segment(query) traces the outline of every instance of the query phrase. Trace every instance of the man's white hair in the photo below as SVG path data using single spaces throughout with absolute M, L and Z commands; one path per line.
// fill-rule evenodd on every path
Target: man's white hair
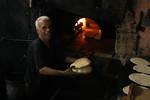
M 39 22 L 45 20 L 51 21 L 49 20 L 51 19 L 47 16 L 40 16 L 40 18 L 39 16 L 35 22 L 35 26 L 37 30 L 39 27 Z

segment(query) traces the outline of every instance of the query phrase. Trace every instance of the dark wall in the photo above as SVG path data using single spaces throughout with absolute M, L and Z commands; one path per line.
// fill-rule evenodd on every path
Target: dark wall
M 0 19 L 1 23 L 0 24 L 0 34 L 4 34 L 6 31 L 6 26 L 7 12 L 7 5 L 6 7 L 7 3 L 6 0 L 1 0 L 0 3 L 0 10 L 1 14 Z
M 28 17 L 28 12 L 26 7 L 23 1 L 24 0 L 13 0 L 15 1 L 7 0 L 2 0 L 0 3 L 2 4 L 1 8 L 2 16 L 1 20 L 2 24 L 0 24 L 1 27 L 0 27 L 3 31 L 3 35 L 4 35 L 11 38 L 18 38 L 25 39 L 27 36 L 28 31 L 29 33 L 28 24 L 29 20 L 28 19 L 29 15 Z M 2 34 L 1 32 L 0 35 Z
M 0 9 L 1 13 L 0 20 L 1 20 L 0 27 L 0 61 L 2 64 L 0 67 L 6 70 L 7 75 L 13 73 L 17 72 L 21 73 L 23 72 L 25 68 L 25 64 L 26 64 L 24 59 L 26 51 L 27 43 L 26 41 L 23 41 L 28 39 L 29 29 L 29 19 L 28 10 L 25 4 L 24 0 L 1 0 L 0 3 Z M 10 76 L 12 76 L 11 74 Z
M 50 0 L 50 2 L 48 3 L 50 3 L 56 7 L 62 9 L 76 14 L 79 15 L 87 17 L 94 18 L 102 20 L 110 21 L 116 24 L 117 23 L 119 23 L 121 21 L 124 14 L 127 6 L 128 6 L 127 0 L 114 0 L 116 1 L 112 0 Z

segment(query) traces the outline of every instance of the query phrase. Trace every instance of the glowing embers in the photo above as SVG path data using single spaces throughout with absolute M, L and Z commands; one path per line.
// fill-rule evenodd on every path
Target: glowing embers
M 80 19 L 76 22 L 76 23 L 74 28 L 76 36 L 76 40 L 81 44 L 82 44 L 86 43 L 89 38 L 92 39 L 96 39 L 97 40 L 101 39 L 101 33 L 102 35 L 100 27 L 96 24 L 96 22 L 89 18 L 82 18 Z

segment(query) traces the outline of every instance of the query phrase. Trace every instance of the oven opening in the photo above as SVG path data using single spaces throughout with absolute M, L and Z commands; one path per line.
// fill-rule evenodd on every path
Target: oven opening
M 54 21 L 57 22 L 53 24 L 58 25 L 55 27 L 56 33 L 55 37 L 60 39 L 61 46 L 62 44 L 63 48 L 65 48 L 67 53 L 73 53 L 74 56 L 79 57 L 83 55 L 89 55 L 93 53 L 103 53 L 112 55 L 114 53 L 115 47 L 115 40 L 116 38 L 115 27 L 116 26 L 111 23 L 112 22 L 100 20 L 92 18 L 85 16 L 77 15 L 69 12 L 61 11 L 61 13 L 60 14 L 57 10 L 57 14 L 55 16 Z

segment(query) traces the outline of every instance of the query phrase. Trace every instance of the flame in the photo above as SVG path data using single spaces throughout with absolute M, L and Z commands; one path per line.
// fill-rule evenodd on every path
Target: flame
M 83 24 L 82 29 L 85 29 L 86 27 L 86 18 L 82 18 L 80 19 L 79 19 L 75 25 L 76 26 L 80 24 L 81 22 Z
M 77 30 L 76 32 L 78 33 L 77 42 L 78 40 L 80 44 L 84 44 L 88 41 L 86 41 L 86 37 L 89 38 L 93 38 L 99 40 L 97 39 L 101 39 L 101 31 L 100 27 L 96 24 L 97 23 L 92 20 L 88 18 L 82 18 L 80 19 L 79 19 L 75 25 L 75 26 Z

